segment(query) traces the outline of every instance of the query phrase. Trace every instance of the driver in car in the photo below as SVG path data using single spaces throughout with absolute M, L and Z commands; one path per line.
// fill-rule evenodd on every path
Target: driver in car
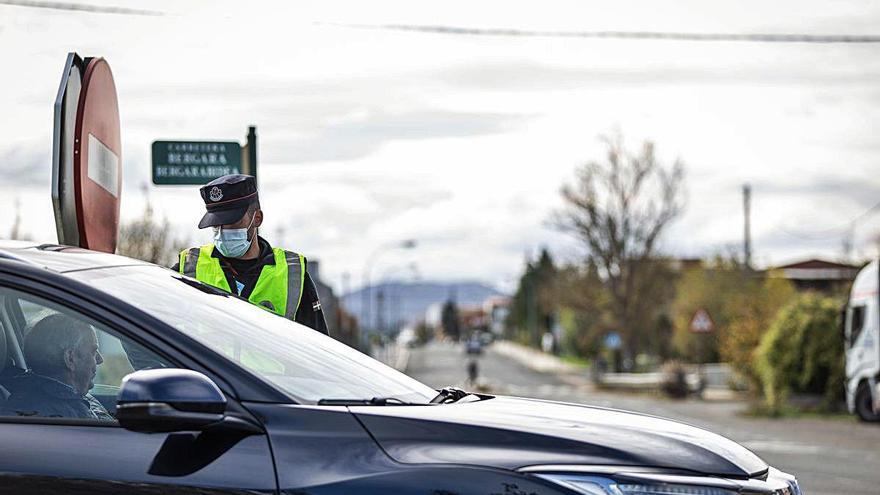
M 93 386 L 98 366 L 103 363 L 95 332 L 87 323 L 62 314 L 54 314 L 41 319 L 26 336 L 24 347 L 25 357 L 30 369 L 14 378 L 9 385 L 11 395 L 1 408 L 15 415 L 88 419 L 113 419 L 106 409 L 89 392 Z

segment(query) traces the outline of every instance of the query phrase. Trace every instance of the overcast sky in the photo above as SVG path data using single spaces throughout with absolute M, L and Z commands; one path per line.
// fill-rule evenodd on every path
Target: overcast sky
M 243 140 L 249 123 L 258 126 L 265 237 L 322 262 L 322 277 L 338 288 L 346 271 L 359 286 L 367 256 L 389 242 L 414 237 L 420 245 L 410 252 L 386 252 L 375 259 L 374 280 L 415 260 L 424 279 L 477 279 L 508 290 L 521 270 L 524 255 L 545 244 L 565 259 L 580 254 L 575 242 L 547 227 L 552 211 L 559 206 L 559 189 L 579 165 L 604 155 L 598 136 L 619 129 L 632 145 L 651 138 L 666 163 L 680 157 L 687 169 L 688 207 L 664 237 L 663 250 L 673 256 L 706 256 L 740 246 L 742 236 L 741 185 L 753 184 L 753 248 L 758 265 L 768 266 L 812 256 L 841 257 L 841 227 L 880 201 L 880 44 L 803 44 L 469 36 L 354 28 L 340 26 L 400 24 L 559 31 L 615 30 L 744 33 L 880 34 L 880 3 L 845 1 L 706 1 L 372 2 L 117 1 L 88 4 L 153 10 L 164 15 L 128 15 L 22 7 L 0 1 L 0 109 L 0 238 L 9 234 L 16 200 L 22 202 L 25 231 L 40 241 L 56 241 L 50 196 L 52 105 L 67 51 L 108 59 L 120 97 L 124 172 L 123 219 L 138 217 L 145 202 L 142 186 L 149 183 L 150 143 L 157 139 Z M 200 244 L 209 234 L 195 228 L 203 209 L 196 187 L 147 187 L 154 206 L 171 221 L 176 235 Z M 855 227 L 855 257 L 874 256 L 880 216 L 866 215 Z

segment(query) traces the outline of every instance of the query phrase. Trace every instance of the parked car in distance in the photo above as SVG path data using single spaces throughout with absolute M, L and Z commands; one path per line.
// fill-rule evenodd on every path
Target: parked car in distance
M 483 350 L 483 342 L 477 337 L 475 336 L 468 339 L 465 343 L 465 350 L 466 354 L 471 355 L 478 355 L 482 354 Z

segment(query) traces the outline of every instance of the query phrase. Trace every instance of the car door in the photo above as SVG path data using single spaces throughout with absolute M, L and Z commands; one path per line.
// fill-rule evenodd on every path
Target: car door
M 28 336 L 39 325 L 41 335 L 49 334 L 40 322 L 53 315 L 63 315 L 55 320 L 84 322 L 94 331 L 101 358 L 90 393 L 113 415 L 115 396 L 123 377 L 134 369 L 132 362 L 147 363 L 151 366 L 183 367 L 160 348 L 147 348 L 130 328 L 90 305 L 81 304 L 74 298 L 59 300 L 57 290 L 47 295 L 32 285 L 26 289 L 11 287 L 13 281 L 6 279 L 0 281 L 0 327 L 4 340 L 0 383 L 12 393 L 5 401 L 0 396 L 0 493 L 58 494 L 163 493 L 176 494 L 275 493 L 277 488 L 271 453 L 265 433 L 239 437 L 205 437 L 206 433 L 188 432 L 146 434 L 124 430 L 115 420 L 54 415 L 50 417 L 29 415 L 42 404 L 32 408 L 15 401 L 16 388 L 30 355 L 37 356 L 41 348 L 51 348 Z M 226 397 L 234 413 L 247 414 L 231 397 Z M 66 391 L 63 380 L 51 385 Z M 89 407 L 101 409 L 93 402 Z

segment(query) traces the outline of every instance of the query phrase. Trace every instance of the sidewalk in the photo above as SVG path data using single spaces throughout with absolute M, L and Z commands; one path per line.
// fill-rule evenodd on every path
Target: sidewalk
M 535 371 L 550 373 L 571 373 L 584 372 L 586 368 L 568 363 L 558 357 L 520 344 L 505 340 L 500 340 L 495 342 L 491 345 L 491 349 L 504 356 L 515 360 Z
M 572 386 L 585 388 L 591 390 L 596 390 L 600 387 L 605 390 L 612 391 L 643 392 L 654 392 L 659 390 L 663 376 L 662 372 L 640 373 L 604 373 L 598 386 L 591 378 L 588 367 L 575 365 L 567 362 L 556 356 L 510 341 L 503 340 L 492 343 L 491 350 L 505 357 L 513 360 L 537 372 L 554 374 L 561 380 Z M 719 385 L 715 384 L 710 379 L 710 385 L 703 390 L 701 398 L 706 401 L 729 401 L 741 399 L 740 394 L 730 389 L 724 384 Z
M 576 365 L 566 362 L 558 357 L 520 344 L 505 340 L 500 340 L 493 343 L 489 349 L 494 352 L 519 363 L 537 372 L 554 374 L 562 381 L 572 386 L 594 389 L 594 385 L 589 378 L 589 371 L 586 367 Z

